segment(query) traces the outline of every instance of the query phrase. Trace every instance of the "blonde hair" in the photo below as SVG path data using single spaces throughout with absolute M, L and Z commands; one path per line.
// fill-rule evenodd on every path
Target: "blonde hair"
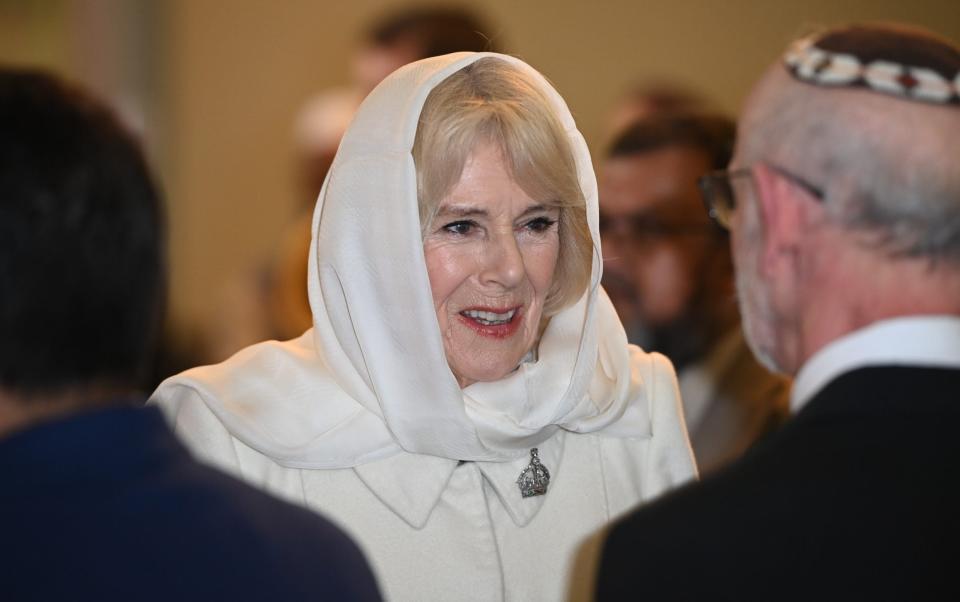
M 559 209 L 559 255 L 552 285 L 545 302 L 544 317 L 550 316 L 577 301 L 589 284 L 593 245 L 587 221 L 585 198 L 579 183 L 577 167 L 567 134 L 545 93 L 531 75 L 503 60 L 491 57 L 478 60 L 450 76 L 430 92 L 422 110 L 412 152 L 417 171 L 419 211 L 423 233 L 428 231 L 444 197 L 459 181 L 466 161 L 475 147 L 483 143 L 492 143 L 499 147 L 515 182 L 532 198 Z

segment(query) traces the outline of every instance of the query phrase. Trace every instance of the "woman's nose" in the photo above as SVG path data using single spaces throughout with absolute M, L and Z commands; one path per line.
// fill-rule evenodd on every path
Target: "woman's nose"
M 523 281 L 525 271 L 524 261 L 521 249 L 513 233 L 501 233 L 491 238 L 485 248 L 480 277 L 482 283 L 510 289 L 518 285 Z

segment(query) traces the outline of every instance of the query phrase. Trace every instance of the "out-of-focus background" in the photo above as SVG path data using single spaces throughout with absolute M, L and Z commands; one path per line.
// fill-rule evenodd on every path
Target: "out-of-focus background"
M 1 63 L 45 67 L 80 82 L 111 102 L 143 138 L 169 202 L 171 277 L 168 331 L 181 363 L 217 361 L 245 341 L 239 333 L 250 286 L 238 283 L 254 280 L 302 211 L 305 196 L 316 197 L 301 172 L 303 110 L 308 101 L 323 90 L 343 89 L 355 80 L 356 56 L 368 27 L 384 13 L 410 3 L 383 0 L 0 0 L 0 59 Z M 567 101 L 595 154 L 605 147 L 618 102 L 636 83 L 652 82 L 687 88 L 711 100 L 715 107 L 734 115 L 751 83 L 795 35 L 826 25 L 868 20 L 897 20 L 930 28 L 955 41 L 960 39 L 960 2 L 954 0 L 578 0 L 476 0 L 462 5 L 482 18 L 492 44 L 529 62 L 551 79 Z

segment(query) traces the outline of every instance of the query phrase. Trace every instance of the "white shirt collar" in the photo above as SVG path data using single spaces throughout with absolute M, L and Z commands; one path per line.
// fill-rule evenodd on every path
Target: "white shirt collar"
M 861 367 L 879 365 L 960 367 L 960 316 L 941 315 L 937 316 L 910 316 L 879 321 L 833 341 L 815 353 L 800 369 L 794 382 L 791 397 L 791 411 L 796 413 L 826 385 L 839 375 Z

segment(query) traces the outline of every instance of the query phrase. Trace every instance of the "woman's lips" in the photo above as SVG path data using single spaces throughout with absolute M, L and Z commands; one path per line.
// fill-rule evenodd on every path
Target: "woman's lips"
M 500 339 L 512 336 L 519 328 L 522 316 L 521 305 L 510 308 L 500 308 L 476 307 L 461 311 L 458 315 L 461 322 L 481 336 Z

